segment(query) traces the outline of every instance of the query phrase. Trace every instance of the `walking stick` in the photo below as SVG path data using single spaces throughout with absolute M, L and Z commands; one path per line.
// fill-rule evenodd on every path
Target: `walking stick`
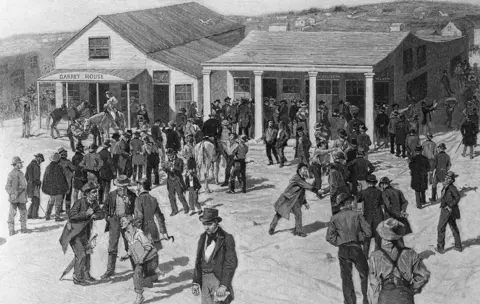
M 86 248 L 86 253 L 88 254 L 92 253 L 96 245 L 96 239 L 98 235 L 99 234 L 95 234 L 90 240 L 87 245 Z M 70 263 L 67 266 L 63 272 L 59 280 L 60 280 L 73 269 L 75 262 L 75 256 Z
M 460 147 L 463 143 L 464 139 L 463 141 L 463 137 L 459 144 L 456 150 L 455 151 L 455 155 L 457 153 Z

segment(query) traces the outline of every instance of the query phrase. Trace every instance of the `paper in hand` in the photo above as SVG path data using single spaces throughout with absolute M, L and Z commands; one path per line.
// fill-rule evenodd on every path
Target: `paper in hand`
M 214 302 L 220 302 L 225 300 L 230 294 L 230 292 L 226 291 L 224 296 L 223 297 L 219 297 L 217 294 L 217 292 L 214 293 Z

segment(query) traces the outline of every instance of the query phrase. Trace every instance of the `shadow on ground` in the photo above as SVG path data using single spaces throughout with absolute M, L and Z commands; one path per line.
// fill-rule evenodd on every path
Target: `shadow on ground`
M 4 238 L 0 238 L 0 246 L 6 243 L 6 239 Z
M 418 255 L 423 259 L 425 260 L 427 259 L 431 256 L 435 255 L 435 252 L 431 250 L 426 250 L 422 252 Z
M 314 222 L 303 227 L 303 229 L 306 234 L 310 234 L 318 231 L 328 226 L 328 222 L 314 221 L 316 222 Z M 296 228 L 287 228 L 289 229 L 285 229 L 277 231 L 276 232 L 276 233 L 280 233 L 289 231 L 293 233 L 295 229 Z

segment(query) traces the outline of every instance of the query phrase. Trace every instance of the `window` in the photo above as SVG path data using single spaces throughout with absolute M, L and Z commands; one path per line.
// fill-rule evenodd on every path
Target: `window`
M 153 71 L 153 83 L 156 84 L 169 84 L 169 71 Z
M 25 87 L 25 83 L 24 70 L 17 70 L 13 72 L 12 71 L 11 78 L 12 82 L 12 86 L 19 88 L 23 88 Z
M 245 98 L 250 99 L 251 97 L 251 85 L 250 78 L 234 78 L 234 99 L 238 99 Z
M 30 58 L 30 68 L 37 68 L 38 66 L 38 57 L 36 56 L 34 56 Z
M 300 81 L 299 79 L 291 78 L 285 78 L 281 81 L 283 81 L 282 86 L 282 92 L 285 93 L 300 93 Z
M 365 85 L 364 80 L 346 80 L 345 85 L 346 83 L 346 101 L 358 107 L 360 111 L 360 115 L 364 115 L 365 103 Z
M 428 81 L 428 77 L 427 73 L 424 73 L 419 76 L 407 82 L 407 94 L 411 95 L 414 99 L 415 101 L 419 101 L 427 96 L 428 87 L 427 85 Z
M 127 84 L 122 84 L 121 87 L 120 106 L 121 111 L 128 111 L 127 100 Z M 130 84 L 130 100 L 131 104 L 135 99 L 138 103 L 142 103 L 139 99 L 139 84 Z
M 8 63 L 4 63 L 6 64 L 0 64 L 0 75 L 2 75 L 8 73 Z
M 452 26 L 450 25 L 448 25 L 447 28 L 448 31 L 451 31 L 452 30 Z
M 420 68 L 426 66 L 427 62 L 426 46 L 424 45 L 417 48 L 417 62 L 418 68 Z
M 188 104 L 193 100 L 193 92 L 192 85 L 190 84 L 185 84 L 181 85 L 175 85 L 175 100 L 177 114 L 181 108 L 187 108 Z
M 80 84 L 78 83 L 68 83 L 68 105 L 77 104 L 80 100 Z M 66 84 L 64 83 L 62 84 L 63 88 L 63 101 L 65 104 L 66 100 Z
M 339 109 L 339 87 L 340 81 L 336 80 L 323 80 L 319 79 L 317 82 L 317 100 L 323 100 L 326 104 L 332 111 Z
M 409 73 L 413 71 L 413 51 L 411 48 L 406 50 L 403 53 L 403 71 L 404 75 Z
M 89 38 L 89 59 L 109 59 L 110 57 L 110 38 L 108 37 L 97 37 L 95 38 Z

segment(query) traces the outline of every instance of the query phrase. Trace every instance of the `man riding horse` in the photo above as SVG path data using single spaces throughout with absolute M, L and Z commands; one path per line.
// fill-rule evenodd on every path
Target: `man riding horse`
M 204 135 L 204 140 L 207 140 L 211 142 L 216 148 L 218 154 L 221 150 L 221 146 L 218 142 L 218 138 L 220 137 L 222 129 L 220 122 L 217 115 L 214 114 L 210 114 L 208 119 L 203 125 L 202 131 Z
M 104 111 L 105 115 L 109 115 L 113 118 L 113 122 L 117 125 L 116 126 L 115 128 L 119 128 L 119 127 L 121 123 L 118 119 L 119 119 L 119 112 L 118 108 L 119 104 L 118 100 L 113 95 L 110 91 L 108 91 L 105 93 L 108 100 L 104 106 Z

